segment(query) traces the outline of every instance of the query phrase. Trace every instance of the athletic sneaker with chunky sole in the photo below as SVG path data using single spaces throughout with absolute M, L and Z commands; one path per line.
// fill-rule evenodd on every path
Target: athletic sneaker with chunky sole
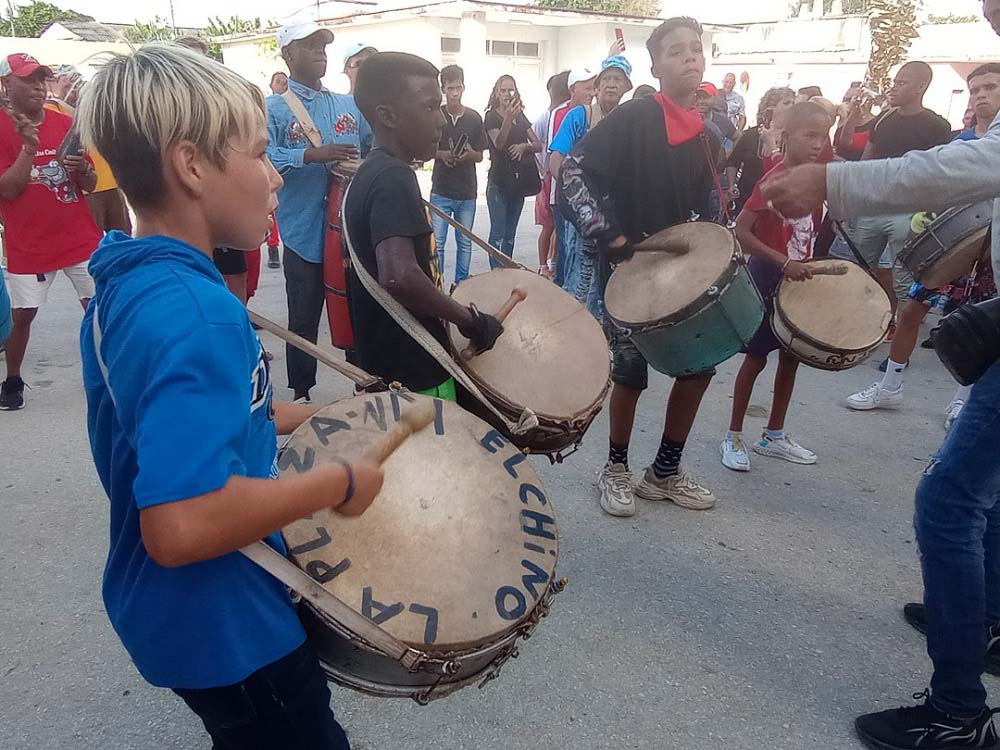
M 660 479 L 656 477 L 652 465 L 646 469 L 642 478 L 635 487 L 635 494 L 643 499 L 657 501 L 669 500 L 681 507 L 692 510 L 706 510 L 715 506 L 716 499 L 712 492 L 698 483 L 693 477 L 682 470 L 677 474 Z
M 914 700 L 925 699 L 921 704 L 862 715 L 855 720 L 856 732 L 863 743 L 873 750 L 960 750 L 966 748 L 991 749 L 1000 748 L 1000 739 L 992 721 L 995 711 L 987 709 L 972 719 L 959 719 L 939 710 L 931 704 L 929 690 L 914 695 Z

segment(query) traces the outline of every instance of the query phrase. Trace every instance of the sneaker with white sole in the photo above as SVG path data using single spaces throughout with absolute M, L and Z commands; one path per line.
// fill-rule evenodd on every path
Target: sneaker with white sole
M 601 508 L 609 515 L 620 517 L 626 517 L 634 515 L 636 510 L 633 480 L 631 473 L 625 465 L 620 463 L 607 463 L 601 472 L 598 481 Z
M 811 465 L 817 462 L 816 454 L 793 441 L 786 433 L 777 438 L 772 437 L 765 432 L 759 441 L 754 444 L 753 450 L 760 455 L 777 458 L 793 463 L 804 465 Z
M 945 412 L 946 419 L 945 424 L 946 431 L 949 431 L 959 416 L 965 405 L 965 401 L 962 399 L 953 399 L 947 408 Z
M 850 396 L 847 400 L 847 405 L 851 410 L 865 411 L 883 408 L 893 408 L 902 404 L 903 398 L 903 388 L 895 391 L 882 388 L 881 383 L 876 383 L 871 386 Z
M 749 455 L 740 435 L 727 435 L 720 447 L 721 462 L 725 467 L 735 471 L 744 472 L 749 472 L 751 468 Z
M 712 508 L 716 503 L 716 499 L 712 492 L 698 483 L 695 479 L 682 470 L 677 474 L 662 479 L 656 478 L 652 465 L 646 469 L 642 478 L 635 487 L 635 494 L 643 499 L 656 501 L 669 500 L 681 507 L 693 510 L 706 510 Z

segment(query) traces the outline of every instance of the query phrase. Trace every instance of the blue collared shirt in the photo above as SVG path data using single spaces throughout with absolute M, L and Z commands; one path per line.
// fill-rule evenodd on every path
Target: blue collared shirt
M 267 100 L 269 145 L 266 152 L 285 182 L 278 194 L 279 206 L 276 212 L 282 240 L 287 247 L 308 262 L 321 263 L 323 259 L 323 247 L 327 208 L 326 201 L 329 177 L 328 164 L 304 164 L 304 153 L 311 145 L 304 131 L 281 95 L 271 95 Z M 371 128 L 360 112 L 352 96 L 333 93 L 324 88 L 318 91 L 293 80 L 289 80 L 290 89 L 300 98 L 325 143 L 354 144 L 363 158 L 370 149 L 372 142 Z

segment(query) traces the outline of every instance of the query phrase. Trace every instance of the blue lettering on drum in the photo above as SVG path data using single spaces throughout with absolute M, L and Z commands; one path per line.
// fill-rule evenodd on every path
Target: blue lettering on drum
M 332 566 L 321 560 L 314 560 L 307 563 L 305 567 L 307 572 L 316 580 L 320 583 L 327 583 L 348 570 L 351 565 L 350 559 L 344 558 L 334 566 Z
M 312 468 L 315 460 L 315 450 L 311 447 L 306 447 L 304 454 L 301 457 L 298 452 L 294 447 L 288 445 L 283 448 L 278 457 L 278 468 L 282 471 L 287 471 L 290 467 L 297 473 L 301 473 Z
M 434 399 L 434 422 L 435 434 L 439 436 L 444 435 L 443 408 L 443 403 L 441 399 Z
M 319 526 L 314 528 L 318 536 L 316 539 L 298 545 L 289 549 L 289 554 L 293 557 L 320 549 L 328 544 L 332 541 L 329 531 L 325 527 Z
M 547 584 L 549 580 L 549 576 L 547 572 L 529 560 L 523 559 L 521 562 L 523 568 L 530 572 L 522 576 L 521 580 L 523 586 L 530 594 L 536 602 L 539 597 L 539 593 L 534 584 Z
M 347 422 L 337 419 L 319 416 L 313 416 L 309 421 L 312 428 L 316 436 L 323 446 L 328 446 L 330 442 L 329 437 L 339 431 L 351 429 L 351 425 Z
M 509 475 L 513 478 L 517 479 L 517 473 L 514 467 L 527 459 L 523 453 L 517 452 L 504 461 L 503 465 Z
M 381 431 L 386 431 L 388 427 L 387 424 L 385 410 L 383 402 L 379 396 L 375 396 L 373 399 L 366 402 L 364 411 L 363 424 L 367 424 L 370 418 L 376 424 Z
M 521 619 L 527 613 L 527 602 L 523 592 L 512 586 L 504 586 L 497 590 L 495 598 L 495 605 L 497 613 L 503 620 L 514 621 Z M 509 605 L 508 600 L 513 598 L 513 606 Z
M 365 586 L 362 592 L 362 606 L 361 611 L 364 616 L 376 624 L 382 624 L 408 610 L 411 613 L 425 618 L 424 633 L 424 642 L 428 644 L 435 644 L 438 632 L 439 612 L 436 608 L 413 602 L 407 607 L 402 601 L 391 604 L 385 604 L 374 599 L 371 586 Z
M 552 516 L 532 510 L 522 509 L 520 513 L 522 520 L 522 531 L 528 535 L 551 540 L 556 540 L 555 527 L 555 521 Z M 553 526 L 553 531 L 545 528 L 547 526 Z
M 409 612 L 426 617 L 426 621 L 424 633 L 424 642 L 428 644 L 432 644 L 436 642 L 439 614 L 437 609 L 423 605 L 412 603 L 409 607 Z
M 400 405 L 400 399 L 411 404 L 414 400 L 413 395 L 403 391 L 390 391 L 390 402 L 394 419 L 397 423 L 400 419 L 401 414 Z
M 540 488 L 528 483 L 522 483 L 519 489 L 519 495 L 522 503 L 526 505 L 529 501 L 529 495 L 535 496 L 534 497 L 542 507 L 547 505 L 547 501 L 546 497 Z
M 493 429 L 488 432 L 480 441 L 481 446 L 493 455 L 501 448 L 507 445 L 507 441 L 497 430 Z

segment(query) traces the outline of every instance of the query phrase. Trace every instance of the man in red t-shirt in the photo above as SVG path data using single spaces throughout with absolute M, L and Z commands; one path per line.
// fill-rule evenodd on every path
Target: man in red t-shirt
M 770 352 L 780 349 L 780 344 L 770 325 L 774 297 L 783 278 L 793 281 L 808 279 L 812 275 L 807 262 L 812 256 L 815 238 L 822 218 L 821 212 L 795 220 L 787 220 L 771 209 L 762 196 L 759 182 L 737 219 L 735 232 L 743 250 L 750 255 L 749 270 L 764 300 L 767 314 L 756 334 L 743 349 L 745 357 L 735 381 L 730 429 L 719 449 L 723 465 L 735 471 L 750 471 L 750 457 L 742 437 L 743 424 L 755 381 L 765 367 Z M 797 362 L 791 354 L 781 351 L 774 382 L 774 394 L 768 424 L 760 439 L 753 444 L 753 451 L 758 454 L 805 465 L 817 463 L 816 454 L 793 441 L 784 431 L 785 419 L 795 382 Z M 820 161 L 828 144 L 829 117 L 824 108 L 813 102 L 795 104 L 788 112 L 784 133 L 784 160 L 768 173 L 776 176 L 799 164 Z
M 71 280 L 84 308 L 94 293 L 94 284 L 86 265 L 102 236 L 90 213 L 83 192 L 94 190 L 97 175 L 78 144 L 67 138 L 73 121 L 69 116 L 42 108 L 46 100 L 46 80 L 54 73 L 27 54 L 12 54 L 0 59 L 0 79 L 9 98 L 9 108 L 0 111 L 0 216 L 3 222 L 7 262 L 6 281 L 13 310 L 13 328 L 6 347 L 7 376 L 0 387 L 0 409 L 13 410 L 24 407 L 21 370 L 32 323 L 59 269 Z

